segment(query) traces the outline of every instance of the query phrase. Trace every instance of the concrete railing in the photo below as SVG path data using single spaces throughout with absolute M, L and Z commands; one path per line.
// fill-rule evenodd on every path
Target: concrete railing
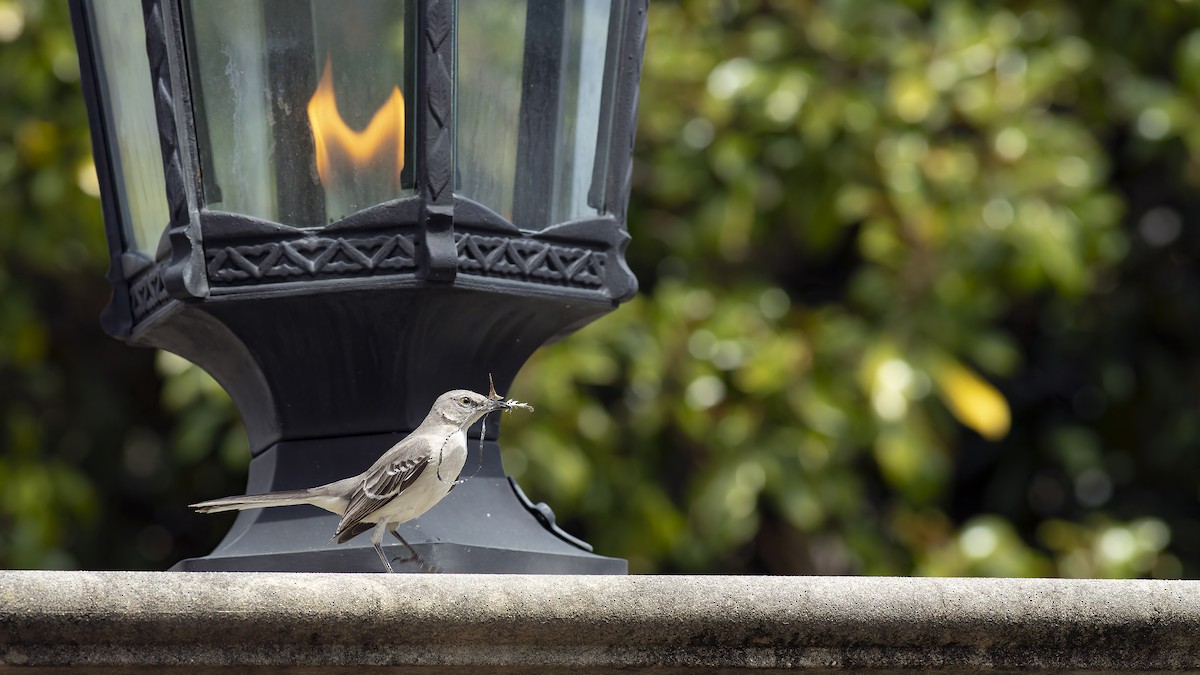
M 59 672 L 60 668 L 86 666 L 104 672 L 246 672 L 257 666 L 296 672 L 609 672 L 634 668 L 666 672 L 704 668 L 766 672 L 794 669 L 811 672 L 984 671 L 1098 672 L 1200 670 L 1200 582 L 807 577 L 646 576 L 626 577 L 332 574 L 91 572 L 7 572 L 0 572 L 0 672 Z

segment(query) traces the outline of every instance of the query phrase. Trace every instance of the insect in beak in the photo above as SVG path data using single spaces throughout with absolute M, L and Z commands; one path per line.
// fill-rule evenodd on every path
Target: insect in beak
M 532 412 L 534 408 L 528 404 L 511 399 L 504 400 L 502 396 L 497 393 L 494 387 L 494 383 L 491 372 L 489 375 L 489 393 L 488 398 L 495 403 L 495 409 L 503 409 L 511 412 L 512 409 L 519 408 Z

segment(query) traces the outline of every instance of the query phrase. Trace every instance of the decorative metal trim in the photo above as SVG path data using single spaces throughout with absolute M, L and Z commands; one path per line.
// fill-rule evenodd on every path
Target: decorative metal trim
M 416 152 L 419 191 L 422 199 L 421 222 L 424 231 L 422 253 L 422 275 L 428 280 L 453 282 L 457 269 L 453 231 L 454 215 L 452 178 L 454 174 L 453 130 L 454 126 L 454 59 L 456 47 L 454 0 L 418 0 L 418 29 L 421 40 L 417 61 L 417 107 L 421 111 L 416 121 L 418 141 Z
M 93 155 L 100 187 L 100 198 L 110 263 L 107 278 L 113 289 L 112 297 L 101 314 L 101 325 L 108 334 L 123 339 L 129 336 L 134 320 L 130 299 L 129 284 L 120 262 L 125 246 L 121 228 L 115 225 L 120 219 L 116 196 L 116 170 L 112 165 L 111 142 L 104 120 L 101 91 L 101 76 L 98 70 L 97 53 L 98 47 L 94 44 L 90 30 L 89 13 L 82 0 L 70 0 L 69 6 L 79 59 L 81 86 L 88 115 Z
M 207 272 L 211 283 L 222 286 L 250 285 L 291 281 L 301 278 L 333 278 L 404 273 L 418 269 L 415 234 L 394 234 L 358 238 L 313 236 L 254 244 L 218 246 L 207 250 Z M 607 252 L 522 237 L 491 236 L 457 231 L 454 235 L 457 266 L 462 273 L 474 276 L 510 278 L 530 283 L 556 285 L 593 290 L 603 290 L 607 277 Z M 154 295 L 148 289 L 162 287 L 160 265 L 150 270 L 135 283 L 135 302 L 141 316 L 149 313 Z
M 203 273 L 200 234 L 192 218 L 196 185 L 192 180 L 198 172 L 194 155 L 195 135 L 189 113 L 191 105 L 184 74 L 179 73 L 184 57 L 178 4 L 157 0 L 142 0 L 146 35 L 146 47 L 150 70 L 164 172 L 169 218 L 166 233 L 170 246 L 170 263 L 162 275 L 169 293 L 176 298 L 196 298 L 208 296 L 208 289 Z M 180 140 L 181 134 L 187 139 L 183 144 Z
M 206 253 L 209 283 L 224 285 L 277 281 L 290 281 L 298 277 L 314 278 L 358 276 L 379 273 L 395 273 L 418 268 L 413 234 L 392 234 L 357 238 L 314 236 L 256 244 L 212 247 Z
M 560 245 L 536 239 L 488 236 L 458 231 L 455 235 L 459 269 L 462 273 L 488 277 L 507 277 L 535 283 L 547 283 L 598 290 L 604 286 L 606 276 L 605 253 L 582 248 Z
M 163 274 L 164 264 L 158 263 L 146 270 L 131 283 L 129 287 L 132 314 L 135 323 L 140 321 L 169 300 L 170 296 L 167 290 Z
M 164 20 L 161 3 L 151 0 L 143 0 L 146 38 L 146 48 L 152 81 L 155 109 L 166 182 L 169 213 L 169 226 L 172 230 L 189 225 L 182 167 L 179 154 L 174 113 L 175 104 L 171 86 L 170 62 L 166 41 Z
M 422 69 L 426 72 L 422 90 L 425 100 L 425 149 L 429 159 L 452 158 L 450 125 L 453 112 L 453 75 L 454 27 L 450 1 L 446 0 L 430 0 L 424 15 L 423 36 L 425 40 Z M 449 186 L 453 168 L 451 162 L 425 162 L 426 180 L 421 184 L 422 195 L 429 204 L 450 204 L 449 194 L 442 195 Z

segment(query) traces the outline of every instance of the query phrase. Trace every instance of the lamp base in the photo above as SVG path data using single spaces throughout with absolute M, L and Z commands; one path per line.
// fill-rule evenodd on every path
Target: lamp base
M 481 457 L 477 454 L 478 440 L 474 438 L 462 477 L 466 480 L 423 516 L 400 526 L 399 531 L 428 567 L 443 573 L 604 574 L 627 574 L 627 561 L 593 554 L 590 546 L 559 530 L 547 506 L 531 504 L 514 481 L 503 474 L 499 444 L 486 440 Z M 310 505 L 240 511 L 225 539 L 208 556 L 186 559 L 173 566 L 172 571 L 376 572 L 385 571 L 366 532 L 341 545 L 329 540 L 340 518 Z M 321 465 L 360 466 L 363 471 L 385 450 L 402 437 L 399 433 L 344 438 L 280 442 L 252 460 L 248 491 L 259 492 L 307 487 L 331 481 Z M 398 563 L 411 556 L 406 548 L 389 535 L 383 547 L 397 572 L 422 572 L 422 567 L 414 562 Z

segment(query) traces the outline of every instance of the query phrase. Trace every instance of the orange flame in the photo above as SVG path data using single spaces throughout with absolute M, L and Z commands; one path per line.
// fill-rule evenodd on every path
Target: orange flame
M 364 130 L 356 132 L 346 124 L 338 109 L 333 87 L 331 61 L 328 56 L 321 79 L 307 107 L 314 140 L 318 174 L 323 185 L 329 186 L 331 178 L 348 175 L 352 176 L 362 169 L 374 167 L 380 162 L 390 162 L 390 157 L 395 159 L 394 177 L 397 181 L 405 162 L 405 120 L 404 99 L 399 87 L 394 87 L 390 96 L 376 112 Z

